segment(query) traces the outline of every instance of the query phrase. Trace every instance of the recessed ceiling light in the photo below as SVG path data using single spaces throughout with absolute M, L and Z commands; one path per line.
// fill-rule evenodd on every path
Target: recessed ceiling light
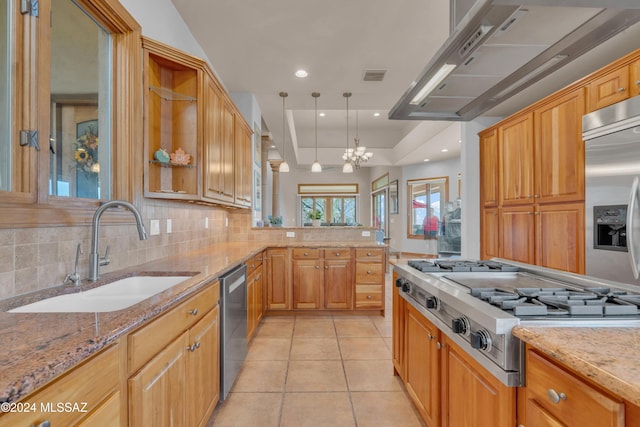
M 462 143 L 462 140 L 459 140 L 458 143 Z
M 380 115 L 381 114 L 377 112 L 372 115 L 375 117 L 379 117 Z
M 303 69 L 300 69 L 295 72 L 295 76 L 299 78 L 304 78 L 308 76 L 308 72 L 307 71 Z
M 443 152 L 448 152 L 449 150 L 445 148 L 446 149 L 441 149 L 441 153 L 442 152 L 445 153 Z
M 322 112 L 320 113 L 319 114 L 320 117 L 324 117 L 327 115 L 323 112 Z
M 426 158 L 422 161 L 427 162 L 431 161 L 430 160 L 429 158 Z

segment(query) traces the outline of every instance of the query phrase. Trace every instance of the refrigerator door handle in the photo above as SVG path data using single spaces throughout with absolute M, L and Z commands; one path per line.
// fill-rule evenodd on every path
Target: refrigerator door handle
M 627 241 L 628 251 L 630 258 L 633 274 L 635 279 L 638 279 L 640 275 L 639 269 L 640 269 L 636 256 L 635 238 L 633 230 L 634 230 L 634 223 L 633 225 L 634 213 L 638 201 L 639 191 L 639 186 L 640 182 L 638 176 L 636 176 L 633 181 L 632 187 L 630 192 L 627 213 L 626 223 Z

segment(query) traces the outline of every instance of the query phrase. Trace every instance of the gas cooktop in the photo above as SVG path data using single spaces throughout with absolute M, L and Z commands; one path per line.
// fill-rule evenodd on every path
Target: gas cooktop
M 409 260 L 408 265 L 422 272 L 513 272 L 518 271 L 518 267 L 491 260 L 473 260 L 451 259 L 431 259 L 427 260 Z

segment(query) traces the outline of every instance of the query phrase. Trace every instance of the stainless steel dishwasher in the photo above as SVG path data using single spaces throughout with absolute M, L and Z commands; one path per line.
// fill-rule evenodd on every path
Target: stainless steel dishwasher
M 243 264 L 220 278 L 221 300 L 221 338 L 220 347 L 221 355 L 220 362 L 221 400 L 225 400 L 246 357 L 247 351 L 247 295 L 246 266 Z

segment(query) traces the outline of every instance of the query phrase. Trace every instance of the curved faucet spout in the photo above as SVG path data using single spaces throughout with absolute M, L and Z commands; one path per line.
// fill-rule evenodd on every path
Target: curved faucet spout
M 109 264 L 109 260 L 105 257 L 101 260 L 99 253 L 99 225 L 102 214 L 108 209 L 112 207 L 123 207 L 129 210 L 134 215 L 140 240 L 147 240 L 147 235 L 141 215 L 137 208 L 129 202 L 117 200 L 113 200 L 101 204 L 96 210 L 93 216 L 92 223 L 92 237 L 90 257 L 89 276 L 89 280 L 94 281 L 98 280 L 99 276 L 99 266 Z

